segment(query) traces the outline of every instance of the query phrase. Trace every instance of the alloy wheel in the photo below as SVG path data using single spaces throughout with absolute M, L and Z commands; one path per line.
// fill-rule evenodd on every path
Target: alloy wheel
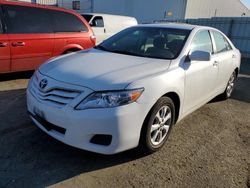
M 234 88 L 235 82 L 235 73 L 233 73 L 230 78 L 227 86 L 226 92 L 228 99 L 230 97 Z
M 158 112 L 156 114 L 154 118 L 150 133 L 151 133 L 151 143 L 155 146 L 157 146 L 161 144 L 167 135 L 170 129 L 172 118 L 171 110 L 170 107 L 166 106 L 162 106 Z

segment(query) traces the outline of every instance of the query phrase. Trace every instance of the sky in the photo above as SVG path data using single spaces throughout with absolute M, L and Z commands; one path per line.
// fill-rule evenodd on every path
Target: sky
M 250 8 L 250 0 L 241 0 L 248 8 L 249 10 Z

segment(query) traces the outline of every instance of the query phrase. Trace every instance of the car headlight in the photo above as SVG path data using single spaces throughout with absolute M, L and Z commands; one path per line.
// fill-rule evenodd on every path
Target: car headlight
M 128 104 L 136 101 L 141 95 L 144 90 L 142 87 L 141 89 L 127 90 L 122 91 L 104 92 L 95 92 L 82 101 L 82 102 L 75 107 L 76 110 L 80 110 L 96 108 L 110 108 Z

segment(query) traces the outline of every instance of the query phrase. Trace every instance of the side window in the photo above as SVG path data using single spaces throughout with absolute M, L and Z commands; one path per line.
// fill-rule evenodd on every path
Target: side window
M 223 35 L 216 31 L 212 31 L 213 36 L 215 41 L 216 47 L 216 52 L 218 53 L 227 51 L 232 49 L 231 45 L 229 43 L 225 37 Z
M 104 22 L 102 17 L 101 16 L 97 16 L 93 18 L 95 19 L 92 20 L 91 26 L 94 27 L 104 27 Z
M 20 6 L 6 5 L 3 6 L 3 7 L 7 23 L 6 22 L 7 28 L 7 32 L 11 34 L 16 34 L 37 33 L 51 33 L 52 31 L 52 25 L 50 22 L 50 18 L 45 9 L 36 8 Z
M 76 16 L 72 14 L 66 12 L 58 11 L 49 11 L 53 18 L 54 26 L 54 31 L 57 32 L 79 32 L 88 31 L 87 26 Z
M 201 31 L 198 33 L 197 33 L 192 42 L 191 46 L 191 50 L 192 52 L 198 50 L 200 51 L 204 51 L 208 52 L 212 54 L 213 52 L 213 50 L 211 38 L 209 32 L 209 31 L 205 30 L 207 31 Z

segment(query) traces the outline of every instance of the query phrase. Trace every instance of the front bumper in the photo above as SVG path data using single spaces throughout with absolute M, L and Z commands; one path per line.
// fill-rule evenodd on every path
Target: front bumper
M 28 89 L 27 92 L 27 106 L 31 118 L 36 125 L 45 132 L 56 139 L 66 144 L 82 149 L 103 154 L 113 154 L 127 150 L 136 147 L 139 142 L 141 128 L 144 120 L 145 114 L 146 113 L 142 104 L 135 103 L 115 108 L 95 109 L 79 110 L 81 111 L 75 110 L 72 106 L 68 105 L 63 108 L 56 108 L 40 101 L 35 98 Z M 94 144 L 90 142 L 91 138 L 95 135 L 111 135 L 112 137 L 111 143 L 107 145 Z M 50 127 L 49 130 L 42 122 L 46 122 L 57 127 L 57 128 Z M 45 121 L 40 121 L 36 118 L 37 116 L 41 117 Z

